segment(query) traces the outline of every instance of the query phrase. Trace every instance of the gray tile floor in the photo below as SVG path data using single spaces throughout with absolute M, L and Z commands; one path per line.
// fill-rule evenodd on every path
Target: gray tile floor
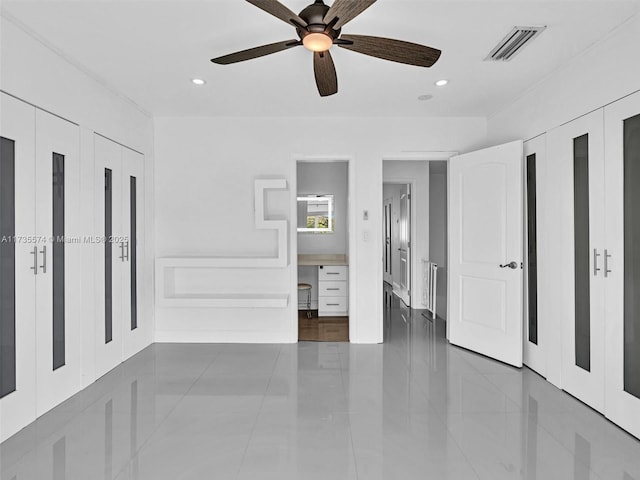
M 413 479 L 640 480 L 640 443 L 567 394 L 561 392 L 528 369 L 517 370 L 447 344 L 443 334 L 444 326 L 402 309 L 394 302 L 386 310 L 384 345 L 356 345 L 329 343 L 303 343 L 288 345 L 196 345 L 157 344 L 143 351 L 0 446 L 0 476 L 3 480 L 248 479 Z

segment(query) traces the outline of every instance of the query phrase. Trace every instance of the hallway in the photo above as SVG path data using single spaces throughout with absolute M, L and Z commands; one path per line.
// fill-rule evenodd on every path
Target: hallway
M 581 479 L 640 480 L 640 443 L 572 397 L 560 391 L 526 368 L 518 370 L 446 344 L 443 325 L 409 313 L 393 296 L 385 312 L 385 344 L 379 345 L 304 342 L 286 345 L 154 344 L 47 414 L 0 446 L 0 478 L 10 480 L 161 479 L 410 479 L 495 480 L 511 478 L 557 480 Z

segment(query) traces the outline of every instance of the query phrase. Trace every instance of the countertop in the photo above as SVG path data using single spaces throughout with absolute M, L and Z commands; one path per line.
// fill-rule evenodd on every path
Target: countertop
M 298 266 L 316 266 L 320 265 L 337 266 L 341 266 L 348 265 L 348 256 L 343 254 L 298 254 Z

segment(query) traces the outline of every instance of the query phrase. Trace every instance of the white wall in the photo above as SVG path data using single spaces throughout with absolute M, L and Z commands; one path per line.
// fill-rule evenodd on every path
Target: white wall
M 334 196 L 334 232 L 321 234 L 302 232 L 297 234 L 299 254 L 348 254 L 348 166 L 347 162 L 297 162 L 297 195 L 312 194 L 330 194 Z
M 79 125 L 80 131 L 81 191 L 81 221 L 87 235 L 99 234 L 94 231 L 94 131 L 145 154 L 146 214 L 145 274 L 139 280 L 143 290 L 140 310 L 148 327 L 148 344 L 152 342 L 153 322 L 153 238 L 152 233 L 153 213 L 153 124 L 150 117 L 130 102 L 112 91 L 61 57 L 50 48 L 22 30 L 6 18 L 1 17 L 0 89 L 31 104 L 65 118 Z M 73 245 L 82 249 L 82 291 L 77 293 L 77 298 L 82 298 L 82 318 L 88 319 L 83 324 L 83 384 L 87 385 L 95 380 L 94 345 L 97 326 L 89 320 L 96 318 L 94 295 L 101 294 L 95 291 L 94 252 L 96 244 Z
M 637 59 L 640 42 L 640 15 L 636 15 L 601 41 L 535 86 L 508 107 L 492 116 L 488 120 L 488 132 L 487 145 L 493 145 L 517 139 L 527 140 L 616 100 L 640 89 L 640 63 Z
M 275 250 L 275 239 L 267 233 L 253 230 L 253 180 L 262 177 L 285 177 L 289 183 L 289 191 L 285 198 L 274 196 L 269 212 L 295 219 L 296 159 L 349 159 L 350 230 L 349 249 L 350 271 L 350 337 L 354 342 L 373 343 L 382 342 L 382 244 L 380 236 L 382 225 L 382 158 L 414 157 L 416 152 L 470 150 L 484 142 L 486 131 L 484 119 L 474 118 L 156 118 L 155 122 L 156 196 L 156 250 L 158 256 L 197 255 L 269 254 Z M 277 309 L 246 310 L 158 308 L 156 312 L 157 334 L 164 340 L 236 341 L 297 342 L 297 306 L 294 300 L 287 312 Z M 269 282 L 273 289 L 288 291 L 295 299 L 297 283 L 295 260 L 297 253 L 295 229 L 291 228 L 290 266 L 269 272 Z M 316 130 L 318 124 L 331 125 L 331 129 Z M 363 210 L 369 210 L 369 220 L 363 220 Z M 283 214 L 283 202 L 290 205 Z
M 437 315 L 446 320 L 447 316 L 447 273 L 448 269 L 447 260 L 448 243 L 447 218 L 447 168 L 445 162 L 430 162 L 429 185 L 429 260 L 438 264 L 437 279 L 437 294 L 436 309 Z

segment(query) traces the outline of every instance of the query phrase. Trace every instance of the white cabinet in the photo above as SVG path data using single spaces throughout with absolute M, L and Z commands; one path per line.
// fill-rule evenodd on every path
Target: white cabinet
M 348 316 L 348 267 L 343 265 L 337 266 L 320 265 L 318 268 L 318 316 Z
M 77 126 L 7 95 L 0 94 L 2 117 L 1 127 L 0 200 L 0 366 L 0 442 L 81 389 L 81 326 L 79 310 L 80 272 L 79 164 L 79 130 Z

